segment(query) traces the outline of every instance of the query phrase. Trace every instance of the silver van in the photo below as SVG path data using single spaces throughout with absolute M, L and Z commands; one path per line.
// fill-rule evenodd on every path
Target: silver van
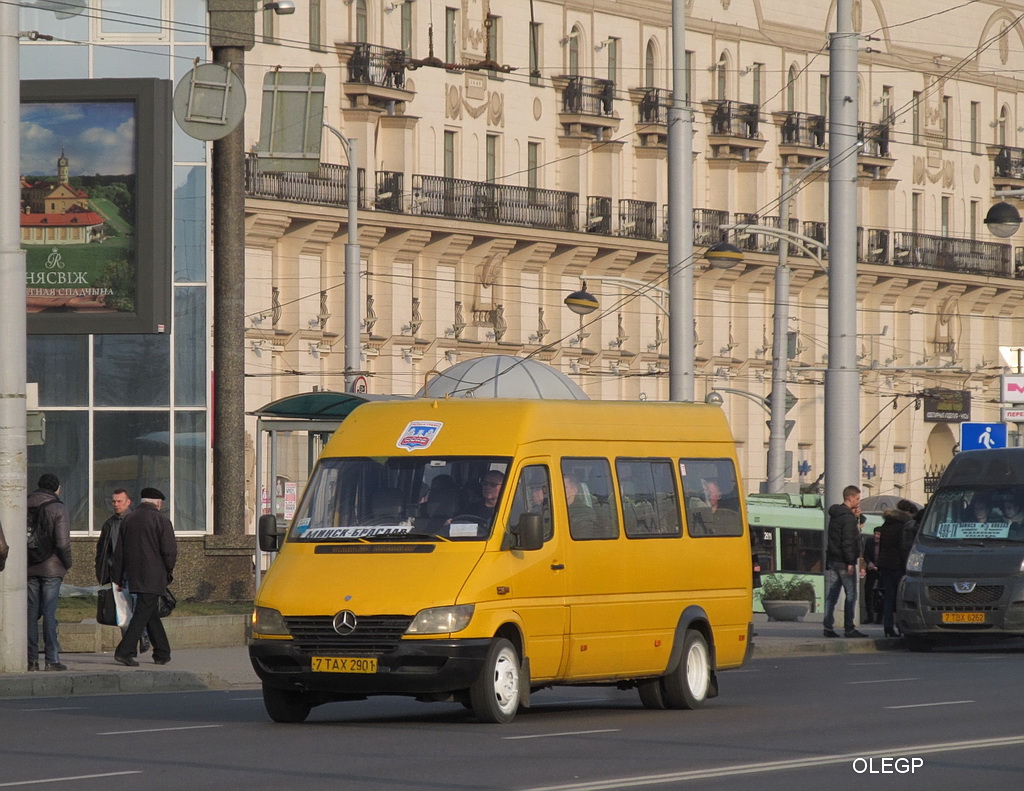
M 1024 448 L 961 452 L 957 454 L 947 468 L 921 518 L 921 524 L 908 557 L 907 570 L 899 591 L 896 619 L 910 651 L 926 651 L 939 642 L 961 642 L 970 639 L 1024 636 Z

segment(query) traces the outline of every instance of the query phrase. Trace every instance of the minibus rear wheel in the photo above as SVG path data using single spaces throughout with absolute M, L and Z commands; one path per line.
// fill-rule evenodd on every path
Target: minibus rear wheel
M 514 718 L 520 702 L 520 662 L 516 649 L 510 641 L 504 638 L 495 638 L 491 643 L 480 675 L 470 688 L 471 708 L 478 720 L 485 723 L 501 724 L 509 722 Z
M 312 707 L 308 694 L 300 692 L 275 688 L 263 685 L 263 697 L 266 711 L 273 721 L 279 723 L 301 723 L 306 720 Z
M 691 629 L 685 632 L 682 655 L 679 664 L 674 670 L 663 677 L 664 690 L 668 706 L 673 709 L 697 709 L 702 707 L 707 697 L 711 682 L 711 660 L 706 640 L 700 632 Z

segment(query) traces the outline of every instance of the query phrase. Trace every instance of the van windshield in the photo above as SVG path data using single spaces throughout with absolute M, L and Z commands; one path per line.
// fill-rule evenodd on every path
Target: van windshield
M 293 521 L 288 540 L 312 543 L 347 541 L 442 540 L 485 541 L 490 535 L 494 514 L 500 502 L 510 459 L 501 457 L 402 457 L 327 458 L 320 461 L 311 478 Z
M 921 535 L 940 540 L 981 542 L 994 541 L 1013 541 L 1024 542 L 1024 486 L 1004 486 L 968 488 L 954 487 L 942 489 L 934 495 L 928 507 L 925 521 L 921 529 Z

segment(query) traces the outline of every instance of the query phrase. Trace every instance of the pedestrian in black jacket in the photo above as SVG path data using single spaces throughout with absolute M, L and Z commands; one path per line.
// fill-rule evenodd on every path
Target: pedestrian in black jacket
M 110 502 L 114 512 L 102 525 L 96 548 L 95 568 L 98 585 L 105 585 L 113 582 L 112 574 L 114 563 L 114 554 L 119 543 L 123 521 L 130 511 L 132 501 L 125 489 L 119 488 L 113 491 Z M 149 651 L 150 647 L 148 636 L 144 631 L 138 653 L 143 654 Z M 121 627 L 122 637 L 127 630 L 127 623 Z M 120 585 L 125 586 L 125 580 L 116 580 Z M 127 587 L 129 595 L 132 591 Z M 135 599 L 131 597 L 133 604 Z
M 861 552 L 859 504 L 861 493 L 857 486 L 849 485 L 843 491 L 843 503 L 831 506 L 829 510 L 830 519 L 827 530 L 826 568 L 825 573 L 826 597 L 823 624 L 825 637 L 835 638 L 839 636 L 834 629 L 836 607 L 841 589 L 845 592 L 844 619 L 844 637 L 855 638 L 868 636 L 855 628 L 856 586 L 859 560 Z
M 899 584 L 905 572 L 907 558 L 904 547 L 904 535 L 908 524 L 914 520 L 911 514 L 898 509 L 885 512 L 881 531 L 877 564 L 879 568 L 883 593 L 883 622 L 884 632 L 887 637 L 895 637 L 894 618 Z
M 28 671 L 38 671 L 38 620 L 43 619 L 45 671 L 63 671 L 68 669 L 60 660 L 60 646 L 58 636 L 57 604 L 62 581 L 72 564 L 70 533 L 70 522 L 66 505 L 59 499 L 60 482 L 55 474 L 45 473 L 38 479 L 38 489 L 28 496 L 27 503 L 29 509 L 38 509 L 41 529 L 51 530 L 54 540 L 54 550 L 47 558 L 27 567 L 27 583 Z
M 160 597 L 167 592 L 177 557 L 176 541 L 170 519 L 160 511 L 165 497 L 158 489 L 148 487 L 141 490 L 141 504 L 125 518 L 122 524 L 120 540 L 114 552 L 113 580 L 121 589 L 121 581 L 126 581 L 128 587 L 136 597 L 134 612 L 128 628 L 114 653 L 115 661 L 128 666 L 139 666 L 133 654 L 144 630 L 148 631 L 153 651 L 153 659 L 156 664 L 168 664 L 171 656 L 170 646 L 158 612 Z

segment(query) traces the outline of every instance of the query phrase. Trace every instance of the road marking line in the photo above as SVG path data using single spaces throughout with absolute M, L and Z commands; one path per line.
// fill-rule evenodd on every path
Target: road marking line
M 887 709 L 907 709 L 925 707 L 942 706 L 951 705 L 970 704 L 976 702 L 973 700 L 959 700 L 957 701 L 952 701 L 928 703 L 893 706 L 884 707 Z
M 256 697 L 233 698 L 229 699 L 233 702 L 238 701 L 244 701 L 263 700 L 263 696 L 254 696 Z
M 847 682 L 848 685 L 862 685 L 867 684 L 890 683 L 913 681 L 919 680 L 921 678 L 909 677 L 907 678 L 885 679 L 878 679 L 858 681 L 851 682 Z
M 106 778 L 129 775 L 141 774 L 143 771 L 124 771 L 108 773 L 61 777 L 24 781 L 0 783 L 0 787 L 10 787 L 31 785 L 35 784 L 52 783 L 101 778 Z
M 505 737 L 501 737 L 505 740 L 519 740 L 543 738 L 570 736 L 584 735 L 619 732 L 621 729 L 602 729 L 598 730 L 591 730 L 571 732 L 549 733 L 528 735 Z
M 195 729 L 200 729 L 219 728 L 224 726 L 220 724 L 214 724 L 212 725 L 206 725 L 188 726 L 130 730 L 110 732 L 100 732 L 96 735 L 124 735 L 161 732 L 190 730 Z
M 33 708 L 34 709 L 22 709 L 23 712 L 44 712 L 53 711 L 76 710 L 81 710 L 87 708 L 82 706 L 65 706 L 63 707 Z
M 632 788 L 732 776 L 755 774 L 771 771 L 782 771 L 839 764 L 875 757 L 890 757 L 900 755 L 917 756 L 952 751 L 1011 746 L 1024 744 L 1024 734 L 1015 736 L 901 747 L 893 747 L 888 749 L 769 762 L 736 765 L 655 775 L 646 775 L 532 788 L 525 791 L 607 791 L 613 789 Z

